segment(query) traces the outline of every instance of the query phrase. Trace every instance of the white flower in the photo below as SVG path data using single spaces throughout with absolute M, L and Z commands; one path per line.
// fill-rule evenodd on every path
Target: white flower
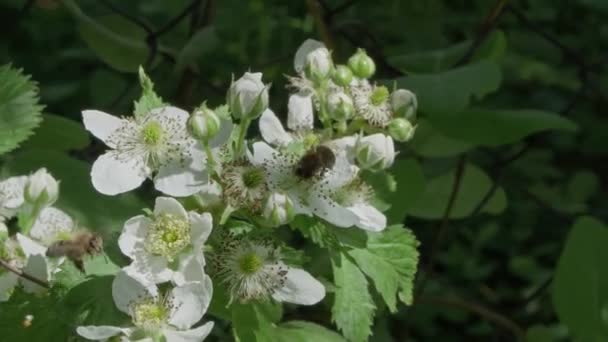
M 47 207 L 40 212 L 30 231 L 30 236 L 39 241 L 44 245 L 48 246 L 56 241 L 69 239 L 75 227 L 74 222 L 71 217 L 64 212 L 54 207 Z
M 270 297 L 279 302 L 287 302 L 304 305 L 314 305 L 323 299 L 325 295 L 325 287 L 307 272 L 301 269 L 289 267 L 281 261 L 279 250 L 270 244 L 261 241 L 237 239 L 226 243 L 225 247 L 212 259 L 217 275 L 226 286 L 230 294 L 230 301 L 237 300 L 244 302 L 257 299 L 264 300 Z
M 376 170 L 386 169 L 392 165 L 396 155 L 392 138 L 381 133 L 375 134 L 363 137 L 358 140 L 356 148 L 356 155 L 360 166 L 365 169 Z
M 187 212 L 179 202 L 173 198 L 165 197 L 157 197 L 152 218 L 142 215 L 131 218 L 125 223 L 123 231 L 119 238 L 118 243 L 122 252 L 133 260 L 132 264 L 124 269 L 131 275 L 141 275 L 154 282 L 159 283 L 171 280 L 178 285 L 188 281 L 198 281 L 205 278 L 204 269 L 205 262 L 202 252 L 203 245 L 207 239 L 212 229 L 212 216 L 208 213 L 199 214 L 195 212 Z
M 17 210 L 24 202 L 24 188 L 28 178 L 27 176 L 18 176 L 9 178 L 0 182 L 0 217 L 10 218 L 15 214 Z
M 285 195 L 280 193 L 274 193 L 270 196 L 269 196 L 266 202 L 263 213 L 264 218 L 274 226 L 279 226 L 285 224 L 289 222 L 294 218 L 295 212 L 293 207 L 293 203 L 291 199 Z
M 28 202 L 42 206 L 50 206 L 57 200 L 59 193 L 59 186 L 58 182 L 45 168 L 41 168 L 29 177 L 25 186 L 24 195 L 25 198 Z
M 251 212 L 255 213 L 261 210 L 263 205 L 263 201 L 268 195 L 268 189 L 264 169 L 259 166 L 253 165 L 248 161 L 243 160 L 229 162 L 223 166 L 221 181 L 223 185 L 224 194 L 224 198 L 227 203 L 234 208 L 242 208 L 247 209 Z
M 92 181 L 96 189 L 103 194 L 114 195 L 135 189 L 147 178 L 153 178 L 156 189 L 173 196 L 188 196 L 200 190 L 207 181 L 206 166 L 206 156 L 203 152 L 202 147 L 187 131 L 188 112 L 175 107 L 168 106 L 154 109 L 144 116 L 136 118 L 120 118 L 95 110 L 82 111 L 85 128 L 112 148 L 96 160 L 91 171 Z
M 318 49 L 326 49 L 323 43 L 312 39 L 308 39 L 303 42 L 296 52 L 294 59 L 294 68 L 297 73 L 302 73 L 306 65 L 307 59 L 309 54 L 314 51 Z
M 268 183 L 270 190 L 285 193 L 292 202 L 296 213 L 311 215 L 315 215 L 339 227 L 347 227 L 356 226 L 363 229 L 373 231 L 380 231 L 386 227 L 386 217 L 370 204 L 373 194 L 373 189 L 358 179 L 358 168 L 350 163 L 345 152 L 331 146 L 336 159 L 333 167 L 309 179 L 303 179 L 296 176 L 294 171 L 300 161 L 300 156 L 278 151 L 263 142 L 258 142 L 253 144 L 253 155 L 252 159 L 256 165 L 262 165 L 266 171 Z
M 305 139 L 307 134 L 312 131 L 314 118 L 313 113 L 312 95 L 294 94 L 290 96 L 288 103 L 288 115 L 287 126 L 292 132 L 287 132 L 278 118 L 272 110 L 268 109 L 263 113 L 259 121 L 259 126 L 260 132 L 264 140 L 269 143 L 276 146 L 284 146 L 296 140 Z
M 232 83 L 228 93 L 228 103 L 235 118 L 240 119 L 253 119 L 258 117 L 262 112 L 268 108 L 269 97 L 268 94 L 268 86 L 262 82 L 262 73 L 252 73 L 246 72 L 243 76 L 236 81 Z
M 0 257 L 8 262 L 11 266 L 37 278 L 45 281 L 49 280 L 51 273 L 49 265 L 45 256 L 46 248 L 33 240 L 19 233 L 17 234 L 15 239 L 9 237 L 2 232 L 0 232 L 5 237 L 0 237 Z M 0 271 L 0 302 L 8 300 L 15 286 L 20 283 L 26 292 L 31 293 L 39 293 L 45 291 L 45 288 L 2 268 Z
M 367 80 L 359 80 L 357 81 L 353 81 L 350 87 L 350 90 L 353 97 L 356 114 L 367 121 L 370 125 L 378 127 L 386 127 L 390 122 L 393 117 L 392 108 L 389 99 L 390 94 L 387 88 L 383 86 L 371 86 Z
M 121 341 L 151 341 L 164 340 L 168 342 L 193 342 L 203 341 L 208 335 L 213 327 L 214 323 L 210 322 L 198 327 L 191 329 L 193 325 L 201 319 L 207 310 L 212 296 L 212 287 L 211 280 L 207 278 L 202 282 L 192 282 L 172 288 L 166 295 L 162 295 L 154 284 L 141 279 L 132 277 L 122 271 L 117 274 L 112 286 L 112 293 L 115 304 L 118 309 L 128 314 L 132 319 L 133 326 L 129 327 L 101 326 L 79 326 L 76 331 L 79 335 L 89 340 L 106 340 L 115 336 L 121 336 Z

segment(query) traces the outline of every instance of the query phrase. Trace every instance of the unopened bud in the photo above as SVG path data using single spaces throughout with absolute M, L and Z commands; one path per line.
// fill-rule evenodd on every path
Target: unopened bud
M 231 84 L 227 97 L 227 100 L 233 115 L 237 119 L 254 119 L 261 115 L 263 111 L 267 109 L 269 101 L 268 88 L 262 81 L 262 73 L 252 73 L 246 72 L 241 78 Z
M 207 141 L 214 137 L 219 131 L 221 123 L 220 119 L 216 113 L 204 104 L 193 112 L 188 121 L 188 126 L 190 134 L 195 138 L 200 140 Z
M 267 200 L 263 213 L 264 217 L 274 226 L 279 226 L 287 223 L 291 221 L 295 215 L 295 211 L 291 199 L 283 194 L 277 193 L 273 193 Z
M 401 142 L 405 142 L 410 140 L 413 136 L 415 132 L 416 127 L 411 124 L 411 122 L 406 119 L 402 118 L 395 118 L 389 123 L 388 128 L 389 134 L 396 140 Z
M 328 95 L 328 107 L 331 117 L 337 121 L 344 121 L 349 119 L 353 117 L 354 111 L 354 106 L 351 97 L 346 94 L 342 92 L 336 92 Z
M 415 119 L 417 108 L 417 99 L 414 93 L 408 90 L 404 89 L 398 89 L 391 94 L 391 105 L 394 112 L 395 116 L 404 118 L 411 122 L 416 120 Z
M 350 68 L 344 65 L 338 65 L 335 69 L 333 74 L 332 79 L 337 85 L 342 86 L 344 87 L 349 86 L 352 81 L 353 77 L 353 74 Z
M 393 164 L 396 155 L 392 138 L 381 133 L 363 137 L 357 142 L 356 149 L 356 154 L 357 160 L 361 168 L 375 171 L 385 169 L 389 167 Z
M 376 68 L 375 63 L 372 58 L 368 56 L 364 49 L 359 49 L 354 55 L 349 58 L 348 63 L 349 68 L 351 69 L 354 75 L 360 78 L 366 79 L 371 77 L 375 72 Z
M 305 73 L 308 78 L 318 82 L 322 81 L 328 78 L 333 70 L 333 63 L 330 52 L 326 47 L 321 47 L 316 49 L 311 52 L 306 56 Z
M 52 175 L 48 173 L 45 168 L 41 168 L 29 177 L 25 186 L 24 193 L 24 198 L 29 202 L 44 207 L 52 205 L 57 200 L 59 193 L 58 181 L 54 179 Z

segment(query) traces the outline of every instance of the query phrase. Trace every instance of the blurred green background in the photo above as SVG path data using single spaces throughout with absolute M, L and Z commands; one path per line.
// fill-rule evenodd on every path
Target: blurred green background
M 206 100 L 213 106 L 222 104 L 232 77 L 248 70 L 264 72 L 264 82 L 272 82 L 271 105 L 277 113 L 285 113 L 287 94 L 285 74 L 293 74 L 293 54 L 307 37 L 325 41 L 342 64 L 359 47 L 365 48 L 378 64 L 376 79 L 415 91 L 419 101 L 418 132 L 413 141 L 399 147 L 399 158 L 392 172 L 398 191 L 387 195 L 389 223 L 404 222 L 420 239 L 421 260 L 413 305 L 393 314 L 379 306 L 370 341 L 512 341 L 525 336 L 530 341 L 569 340 L 574 331 L 581 341 L 608 341 L 608 270 L 605 265 L 606 228 L 601 222 L 581 217 L 590 215 L 606 222 L 608 214 L 605 198 L 608 172 L 608 118 L 605 112 L 608 95 L 608 0 L 451 1 L 431 0 L 218 1 L 0 0 L 0 64 L 12 63 L 38 82 L 46 118 L 35 136 L 14 153 L 2 157 L 3 168 L 28 172 L 37 166 L 47 166 L 62 182 L 62 201 L 80 221 L 113 237 L 123 221 L 145 206 L 142 199 L 152 196 L 120 195 L 115 200 L 95 194 L 88 180 L 89 163 L 104 149 L 100 143 L 92 141 L 79 125 L 81 109 L 93 108 L 127 116 L 140 92 L 136 71 L 143 64 L 163 99 L 189 110 Z M 332 327 L 328 307 L 289 309 L 288 318 L 309 320 Z M 587 235 L 567 239 L 574 224 Z M 119 252 L 109 250 L 110 255 L 118 259 Z

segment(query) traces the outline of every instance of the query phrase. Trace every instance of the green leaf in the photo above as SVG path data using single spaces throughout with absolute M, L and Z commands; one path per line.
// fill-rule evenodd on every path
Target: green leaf
M 135 72 L 140 65 L 144 64 L 148 56 L 148 47 L 145 42 L 146 36 L 145 30 L 134 23 L 118 15 L 108 15 L 94 19 L 87 17 L 80 17 L 80 22 L 77 28 L 80 35 L 87 44 L 99 57 L 103 61 L 116 70 L 126 72 Z
M 398 87 L 408 89 L 415 93 L 419 102 L 419 110 L 431 116 L 446 114 L 458 113 L 467 107 L 473 96 L 479 99 L 498 89 L 501 82 L 501 74 L 499 66 L 495 63 L 487 61 L 483 61 L 442 72 L 426 74 L 409 75 L 395 80 Z M 390 86 L 393 82 L 386 82 Z
M 536 110 L 501 110 L 479 109 L 468 109 L 462 112 L 452 115 L 446 115 L 431 117 L 430 120 L 436 128 L 449 137 L 474 144 L 493 146 L 514 143 L 531 134 L 549 130 L 575 131 L 578 127 L 570 120 L 554 113 Z
M 35 83 L 31 81 L 29 76 L 23 75 L 22 70 L 13 68 L 9 65 L 4 65 L 0 67 L 0 155 L 12 151 L 31 135 L 33 131 L 40 123 L 43 106 L 39 105 L 39 98 L 38 89 Z
M 142 90 L 142 94 L 139 100 L 134 103 L 134 113 L 135 117 L 141 117 L 148 114 L 152 109 L 158 108 L 164 106 L 163 100 L 158 96 L 154 90 L 154 84 L 151 80 L 147 75 L 141 66 L 139 69 L 139 77 L 140 83 Z
M 457 155 L 474 148 L 474 145 L 466 142 L 450 138 L 446 136 L 436 129 L 433 126 L 427 119 L 419 119 L 414 137 L 409 144 L 416 154 L 425 157 L 435 158 L 444 157 L 448 157 Z
M 112 298 L 112 283 L 115 276 L 95 276 L 81 283 L 69 291 L 66 295 L 65 299 L 66 305 L 76 312 L 82 313 L 81 320 L 81 325 L 121 325 L 130 320 L 126 315 L 117 309 Z
M 344 338 L 335 332 L 315 323 L 303 321 L 290 321 L 281 324 L 272 330 L 272 341 L 283 342 L 306 342 L 310 341 L 321 342 L 347 342 Z
M 559 260 L 554 278 L 553 295 L 553 304 L 560 321 L 567 326 L 574 340 L 585 341 L 608 341 L 608 270 L 605 265 L 608 258 L 608 226 L 592 217 L 582 217 L 575 222 L 569 235 Z
M 412 72 L 438 72 L 447 70 L 452 67 L 460 60 L 470 48 L 473 40 L 467 40 L 441 49 L 426 51 L 416 52 L 404 55 L 388 57 L 388 60 L 391 65 L 407 73 Z M 503 57 L 506 50 L 506 39 L 505 34 L 501 31 L 497 30 L 492 32 L 482 44 L 475 52 L 471 59 L 472 62 L 486 60 L 498 61 Z
M 178 72 L 189 66 L 190 64 L 195 63 L 202 57 L 215 49 L 218 45 L 219 41 L 215 28 L 211 26 L 207 26 L 194 34 L 179 53 L 175 67 Z
M 478 167 L 472 164 L 467 164 L 464 169 L 458 193 L 449 218 L 456 219 L 463 218 L 469 216 L 480 202 L 492 186 L 492 181 L 484 171 Z M 438 219 L 443 217 L 445 211 L 452 191 L 456 173 L 455 169 L 452 170 L 433 179 L 428 182 L 423 195 L 418 200 L 416 206 L 412 207 L 408 212 L 413 216 L 428 219 Z M 506 195 L 502 187 L 499 187 L 481 211 L 493 214 L 499 214 L 506 208 L 507 202 Z
M 418 242 L 412 232 L 400 225 L 388 227 L 384 232 L 374 233 L 368 232 L 369 239 L 366 249 L 355 249 L 349 252 L 363 272 L 373 280 L 376 288 L 392 313 L 397 312 L 397 295 L 400 288 L 405 304 L 411 304 L 413 295 L 413 284 L 417 268 L 419 254 L 417 250 Z
M 332 265 L 336 287 L 334 304 L 332 308 L 332 318 L 347 340 L 355 342 L 366 341 L 371 334 L 371 328 L 376 308 L 368 288 L 368 283 L 365 276 L 345 254 L 342 253 L 334 255 L 332 259 Z
M 392 168 L 394 174 L 394 178 L 396 186 L 395 191 L 388 193 L 384 200 L 392 205 L 386 213 L 385 212 L 389 223 L 397 224 L 403 222 L 409 209 L 416 204 L 418 200 L 423 193 L 426 185 L 426 181 L 422 170 L 418 161 L 414 159 L 397 159 Z
M 44 148 L 61 151 L 82 149 L 90 144 L 89 135 L 80 123 L 60 116 L 49 114 L 44 114 L 42 123 L 33 136 L 22 145 L 23 148 Z
M 272 320 L 267 316 L 267 312 L 261 308 L 260 303 L 250 303 L 246 304 L 236 303 L 231 305 L 233 331 L 237 342 L 263 341 L 267 341 L 266 337 L 271 333 L 272 325 Z
M 529 328 L 526 332 L 526 336 L 525 341 L 528 342 L 552 342 L 556 340 L 556 339 L 551 329 L 541 325 L 536 325 Z

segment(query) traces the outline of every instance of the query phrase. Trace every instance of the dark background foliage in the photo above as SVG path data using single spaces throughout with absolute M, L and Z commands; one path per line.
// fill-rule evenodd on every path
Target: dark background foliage
M 40 84 L 41 102 L 46 105 L 46 112 L 80 122 L 80 109 L 91 108 L 127 115 L 140 92 L 136 71 L 138 65 L 144 65 L 163 99 L 189 110 L 206 99 L 212 106 L 222 104 L 232 76 L 250 70 L 263 72 L 265 82 L 272 82 L 271 97 L 275 102 L 287 97 L 285 74 L 293 74 L 293 53 L 305 38 L 321 39 L 330 47 L 336 60 L 344 62 L 357 47 L 364 47 L 378 64 L 377 78 L 412 89 L 420 99 L 418 136 L 410 143 L 399 146 L 400 156 L 393 174 L 398 183 L 398 192 L 389 196 L 391 223 L 404 222 L 420 239 L 421 260 L 413 304 L 392 315 L 381 306 L 376 316 L 372 341 L 512 341 L 527 334 L 530 341 L 564 340 L 580 327 L 560 311 L 560 299 L 555 297 L 555 270 L 572 224 L 586 215 L 608 220 L 605 198 L 608 169 L 608 119 L 605 114 L 607 100 L 608 2 L 603 0 L 451 1 L 446 0 L 378 1 L 329 0 L 320 1 L 226 0 L 170 1 L 56 0 L 1 0 L 0 64 L 9 63 L 21 68 Z M 95 159 L 102 147 L 69 130 L 63 135 L 45 125 L 45 133 L 68 146 L 44 156 L 28 153 L 28 149 L 44 148 L 31 142 L 6 161 L 22 171 L 40 163 L 76 182 L 86 183 L 86 163 Z M 127 195 L 115 200 L 89 198 L 84 202 L 80 191 L 67 189 L 63 202 L 109 213 L 107 218 L 81 219 L 111 234 L 120 230 L 120 221 L 141 207 L 138 197 Z M 332 328 L 328 307 L 288 308 L 286 315 L 291 319 L 310 320 Z M 582 281 L 569 295 L 575 297 L 597 289 L 599 296 L 590 303 L 602 310 L 607 294 Z M 605 340 L 606 317 L 587 327 L 595 341 Z M 588 259 L 578 259 L 573 268 L 588 269 Z M 600 314 L 590 317 L 572 312 L 582 320 L 594 321 Z M 276 112 L 284 112 L 285 104 L 274 102 Z M 576 283 L 577 273 L 567 275 Z M 215 339 L 226 338 L 216 331 Z

